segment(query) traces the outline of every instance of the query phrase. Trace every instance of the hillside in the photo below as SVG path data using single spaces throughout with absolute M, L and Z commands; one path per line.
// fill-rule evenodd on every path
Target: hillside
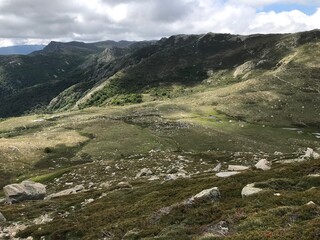
M 133 42 L 122 42 L 104 41 L 106 42 L 90 43 L 73 42 L 67 43 L 52 42 L 42 50 L 33 53 L 29 55 L 0 56 L 0 100 L 2 103 L 0 107 L 0 117 L 17 116 L 32 110 L 45 107 L 54 97 L 67 88 L 75 84 L 80 82 L 84 83 L 89 81 L 89 77 L 92 70 L 81 66 L 85 63 L 90 63 L 95 61 L 95 56 L 106 49 L 116 47 L 121 48 L 129 46 Z
M 319 89 L 317 56 L 320 54 L 318 45 L 320 33 L 317 29 L 313 31 L 291 34 L 276 34 L 243 36 L 226 34 L 180 35 L 149 42 L 116 42 L 108 41 L 88 44 L 79 42 L 62 43 L 52 42 L 43 50 L 27 56 L 0 57 L 1 101 L 0 112 L 2 117 L 13 116 L 36 110 L 52 111 L 138 102 L 143 101 L 141 93 L 147 99 L 160 99 L 179 96 L 192 92 L 197 101 L 204 101 L 230 116 L 252 122 L 264 124 L 319 126 L 319 104 L 317 96 Z
M 138 64 L 132 65 L 124 69 L 118 74 L 102 82 L 102 90 L 92 92 L 89 98 L 80 99 L 77 105 L 81 107 L 114 103 L 119 94 L 127 95 L 132 93 L 147 94 L 156 99 L 164 95 L 171 97 L 188 92 L 201 91 L 196 97 L 196 101 L 205 102 L 228 115 L 252 122 L 268 123 L 286 125 L 290 124 L 299 125 L 319 126 L 319 103 L 317 97 L 319 93 L 319 73 L 317 59 L 319 55 L 319 31 L 313 31 L 304 33 L 281 35 L 234 36 L 226 34 L 209 34 L 198 36 L 174 36 L 168 39 L 164 39 L 154 45 L 131 54 L 130 58 L 137 59 Z
M 0 239 L 108 239 L 218 240 L 318 239 L 320 226 L 320 115 L 319 84 L 320 30 L 293 34 L 278 34 L 245 36 L 225 34 L 180 35 L 149 42 L 51 43 L 43 50 L 27 56 L 0 57 L 1 74 L 0 111 L 0 188 Z M 21 194 L 8 193 L 9 183 L 14 192 L 27 184 L 27 190 Z

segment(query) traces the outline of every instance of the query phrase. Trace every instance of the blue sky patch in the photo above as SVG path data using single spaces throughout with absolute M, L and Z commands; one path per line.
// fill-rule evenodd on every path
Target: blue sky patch
M 261 11 L 265 12 L 274 11 L 277 13 L 281 12 L 286 11 L 298 10 L 308 15 L 312 15 L 316 12 L 317 8 L 316 6 L 307 5 L 291 4 L 271 4 L 273 5 L 269 5 L 262 8 Z

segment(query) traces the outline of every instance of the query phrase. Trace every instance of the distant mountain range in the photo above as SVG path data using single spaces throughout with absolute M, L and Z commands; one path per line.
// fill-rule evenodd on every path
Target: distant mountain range
M 211 104 L 218 110 L 237 119 L 251 122 L 268 123 L 279 125 L 320 126 L 320 89 L 319 80 L 320 76 L 319 59 L 320 30 L 290 34 L 258 34 L 248 36 L 210 33 L 197 35 L 178 35 L 156 41 L 128 42 L 103 41 L 94 43 L 72 42 L 66 43 L 52 42 L 43 49 L 28 55 L 20 55 L 0 56 L 0 117 L 16 116 L 44 109 L 44 111 L 56 111 L 117 104 L 138 103 L 147 99 L 159 99 L 179 96 L 199 92 L 197 99 Z M 201 91 L 207 90 L 206 95 Z
M 0 55 L 26 55 L 32 53 L 32 52 L 41 50 L 46 46 L 44 45 L 15 45 L 17 46 L 1 47 L 0 50 Z

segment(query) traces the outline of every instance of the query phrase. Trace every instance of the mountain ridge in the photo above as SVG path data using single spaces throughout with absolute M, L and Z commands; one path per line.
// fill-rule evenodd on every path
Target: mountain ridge
M 26 57 L 27 58 L 40 60 L 40 65 L 24 66 L 23 71 L 30 72 L 30 67 L 35 68 L 34 73 L 43 64 L 42 68 L 50 67 L 51 76 L 45 69 L 40 75 L 30 76 L 35 79 L 39 79 L 38 83 L 42 82 L 43 89 L 49 84 L 54 91 L 38 101 L 36 97 L 32 98 L 36 102 L 29 101 L 16 107 L 11 104 L 22 98 L 26 91 L 33 92 L 32 88 L 38 92 L 43 92 L 35 85 L 29 84 L 29 90 L 23 90 L 24 85 L 20 83 L 18 92 L 14 86 L 16 81 L 21 82 L 20 77 L 29 78 L 28 75 L 12 73 L 7 74 L 8 62 L 12 63 L 14 58 L 2 59 L 3 78 L 8 77 L 0 86 L 3 90 L 2 98 L 4 102 L 11 102 L 10 107 L 6 109 L 0 108 L 2 116 L 11 116 L 18 115 L 36 108 L 40 105 L 42 109 L 57 110 L 64 110 L 117 103 L 117 95 L 122 99 L 131 94 L 146 94 L 156 99 L 162 99 L 159 95 L 154 93 L 165 90 L 169 96 L 173 86 L 177 85 L 187 89 L 200 85 L 218 88 L 223 86 L 232 88 L 233 84 L 243 82 L 253 77 L 262 79 L 257 85 L 262 84 L 266 78 L 274 78 L 279 80 L 280 75 L 272 74 L 274 70 L 279 68 L 283 61 L 301 46 L 316 43 L 320 37 L 320 30 L 290 34 L 257 34 L 245 36 L 239 35 L 210 33 L 195 35 L 176 35 L 156 41 L 131 42 L 125 41 L 105 41 L 94 43 L 72 42 L 66 43 L 52 42 L 45 48 Z M 232 109 L 228 114 L 241 116 L 236 109 Z M 309 88 L 317 88 L 317 82 L 311 81 L 314 85 Z M 218 106 L 220 110 L 225 111 L 226 106 Z M 307 67 L 304 72 L 316 71 Z M 17 72 L 21 69 L 18 59 Z M 240 107 L 244 110 L 247 100 Z M 104 87 L 99 88 L 92 93 L 101 83 Z M 290 77 L 295 81 L 301 81 L 303 80 Z M 71 67 L 68 59 L 72 60 Z M 271 88 L 267 85 L 262 88 Z M 275 81 L 275 86 L 280 84 Z M 246 118 L 251 118 L 246 113 Z M 284 70 L 285 74 L 291 74 Z M 67 66 L 69 70 L 63 69 Z M 282 76 L 281 80 L 287 78 Z M 55 58 L 56 62 L 51 63 Z M 10 91 L 15 93 L 10 95 Z M 292 83 L 291 87 L 296 85 Z

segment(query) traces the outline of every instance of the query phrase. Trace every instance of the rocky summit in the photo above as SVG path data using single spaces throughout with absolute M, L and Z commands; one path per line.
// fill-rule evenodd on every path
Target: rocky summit
M 28 55 L 0 56 L 0 189 L 0 239 L 56 240 L 65 239 L 138 239 L 211 240 L 215 239 L 238 240 L 250 239 L 303 240 L 319 239 L 320 219 L 320 97 L 320 30 L 292 34 L 240 35 L 210 33 L 194 35 L 176 35 L 155 41 L 105 41 L 93 43 L 75 42 L 64 43 L 53 41 L 43 49 Z

